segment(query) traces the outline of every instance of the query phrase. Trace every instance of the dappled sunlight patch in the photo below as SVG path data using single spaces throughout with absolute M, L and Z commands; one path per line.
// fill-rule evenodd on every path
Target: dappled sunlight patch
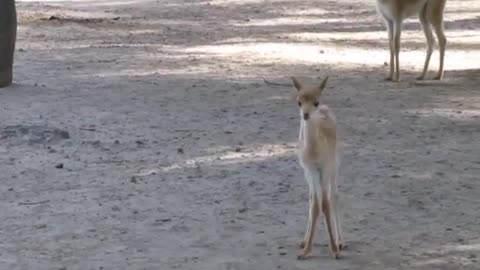
M 480 119 L 480 110 L 469 110 L 461 109 L 463 110 L 455 109 L 431 108 L 433 109 L 425 109 L 407 110 L 403 112 L 410 115 L 424 116 L 429 117 L 434 116 L 438 116 L 446 118 L 453 120 L 464 120 L 467 118 L 475 118 Z
M 279 18 L 263 19 L 251 19 L 246 22 L 231 22 L 230 25 L 243 27 L 248 26 L 265 26 L 286 25 L 308 25 L 312 24 L 333 23 L 349 23 L 351 20 L 348 18 L 319 18 L 289 17 L 277 17 Z
M 257 42 L 237 44 L 212 45 L 198 46 L 183 49 L 179 52 L 205 54 L 209 54 L 216 57 L 233 59 L 237 60 L 246 59 L 255 59 L 257 65 L 263 61 L 296 64 L 313 64 L 317 63 L 328 64 L 342 64 L 348 67 L 350 65 L 363 65 L 377 67 L 387 61 L 388 55 L 387 47 L 380 49 L 379 48 L 365 49 L 357 47 L 345 46 L 320 41 L 315 43 L 268 42 Z M 448 67 L 453 69 L 458 68 L 474 68 L 480 60 L 480 56 L 461 51 L 448 51 Z M 402 66 L 421 68 L 425 54 L 424 50 L 402 51 Z M 432 57 L 431 66 L 437 65 L 438 61 L 437 57 Z M 331 33 L 333 37 L 337 33 Z
M 476 243 L 460 245 L 450 245 L 446 247 L 450 250 L 457 251 L 476 251 L 480 252 L 480 241 L 479 241 Z
M 360 41 L 376 41 L 376 42 L 388 44 L 387 33 L 386 31 L 353 31 L 331 32 L 322 32 L 318 33 L 314 32 L 300 32 L 283 34 L 283 36 L 295 39 L 310 41 L 326 41 L 339 40 Z M 478 42 L 477 32 L 473 30 L 452 30 L 448 30 L 448 41 L 465 42 L 473 43 Z M 413 41 L 423 44 L 425 43 L 424 37 L 422 32 L 418 30 L 404 30 L 402 33 L 402 43 Z M 425 48 L 422 45 L 422 50 Z
M 325 9 L 319 8 L 310 8 L 306 9 L 303 9 L 287 10 L 282 13 L 285 15 L 307 15 L 314 16 L 312 15 L 319 16 L 324 15 L 329 13 L 329 11 Z
M 194 168 L 202 166 L 221 166 L 244 163 L 251 162 L 260 162 L 265 160 L 293 154 L 295 153 L 294 148 L 295 150 L 294 144 L 281 144 L 283 145 L 266 144 L 266 145 L 246 147 L 240 151 L 231 150 L 204 156 L 189 159 L 179 162 L 167 165 L 158 165 L 148 168 L 141 168 L 133 172 L 136 176 L 143 176 L 161 173 L 166 173 L 175 170 L 181 170 L 190 168 Z
M 276 61 L 284 63 L 332 63 L 339 62 L 343 60 L 348 63 L 365 63 L 373 58 L 379 61 L 383 58 L 382 53 L 374 53 L 375 55 L 368 57 L 359 50 L 351 49 L 341 51 L 333 46 L 327 47 L 320 44 L 278 43 L 268 42 L 263 43 L 252 43 L 225 45 L 208 46 L 199 46 L 185 49 L 185 52 L 192 53 L 206 53 L 214 55 L 218 57 L 236 57 L 245 59 L 247 55 L 251 58 L 255 58 L 257 62 L 263 60 Z M 324 50 L 331 50 L 335 53 L 321 53 L 320 47 Z M 352 51 L 354 57 L 345 55 L 348 51 Z
M 418 256 L 421 258 L 412 264 L 415 266 L 420 266 L 418 267 L 427 266 L 431 267 L 435 266 L 448 265 L 462 266 L 476 265 L 477 263 L 476 259 L 478 254 L 480 254 L 480 242 L 477 240 L 471 243 L 451 244 L 444 245 L 433 249 L 429 249 L 421 250 Z
M 458 20 L 477 19 L 480 15 L 480 10 L 476 10 L 468 9 L 461 10 L 455 9 L 457 10 L 451 10 L 447 8 L 445 11 L 445 21 L 448 22 Z
M 291 95 L 277 96 L 271 96 L 266 98 L 266 100 L 275 101 L 295 101 L 295 94 L 289 94 Z M 293 88 L 294 89 L 292 84 L 292 92 L 293 90 L 294 92 Z
M 207 2 L 209 3 L 207 4 L 212 5 L 224 6 L 234 4 L 239 4 L 243 5 L 248 4 L 261 4 L 265 2 L 264 0 L 211 0 Z
M 447 6 L 445 12 L 446 13 L 454 12 L 461 13 L 465 12 L 466 11 L 473 11 L 477 10 L 479 13 L 478 9 L 474 9 L 480 7 L 480 2 L 477 0 L 463 0 L 461 1 L 455 1 L 454 5 L 451 4 L 447 2 Z
M 67 1 L 63 0 L 42 0 L 41 2 L 47 3 L 54 6 L 56 5 L 59 6 L 84 6 L 88 5 L 103 6 L 116 6 L 129 5 L 138 4 L 144 2 L 151 2 L 154 0 L 119 0 L 115 1 L 109 0 L 71 0 Z M 23 2 L 27 3 L 32 2 L 40 2 L 37 0 L 17 0 L 16 2 L 20 3 Z

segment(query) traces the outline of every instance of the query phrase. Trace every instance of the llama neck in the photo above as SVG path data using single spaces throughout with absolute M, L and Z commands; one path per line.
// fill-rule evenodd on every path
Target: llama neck
M 312 121 L 305 121 L 301 118 L 300 137 L 300 141 L 304 148 L 308 148 L 315 147 L 315 146 L 317 142 L 316 138 L 317 130 L 315 126 Z

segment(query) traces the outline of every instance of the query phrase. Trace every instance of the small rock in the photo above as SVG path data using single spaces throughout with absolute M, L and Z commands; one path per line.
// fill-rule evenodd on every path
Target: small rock
M 165 218 L 161 219 L 158 219 L 157 222 L 162 222 L 163 223 L 172 221 L 171 220 L 171 218 Z
M 62 163 L 57 163 L 59 164 L 55 165 L 55 168 L 59 169 L 63 169 L 64 168 L 64 164 Z
M 183 148 L 178 148 L 177 151 L 179 154 L 184 154 L 184 152 Z
M 137 177 L 133 176 L 130 178 L 130 182 L 132 183 L 136 183 L 134 184 L 138 183 L 136 178 Z
M 283 256 L 287 255 L 287 252 L 280 252 L 279 255 Z
M 240 147 L 236 147 L 238 148 L 235 148 L 235 152 L 241 152 L 242 149 Z
M 116 145 L 120 144 L 119 140 L 115 140 L 114 143 L 114 144 L 118 144 Z
M 41 224 L 39 225 L 35 225 L 34 228 L 37 229 L 42 229 L 47 228 L 47 225 L 45 224 Z
M 243 213 L 247 211 L 249 209 L 245 207 L 238 210 L 239 213 Z

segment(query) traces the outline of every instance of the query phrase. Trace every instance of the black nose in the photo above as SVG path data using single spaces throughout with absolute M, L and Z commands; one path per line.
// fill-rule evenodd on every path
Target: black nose
M 309 118 L 309 114 L 308 113 L 304 113 L 303 116 L 304 120 L 308 120 Z

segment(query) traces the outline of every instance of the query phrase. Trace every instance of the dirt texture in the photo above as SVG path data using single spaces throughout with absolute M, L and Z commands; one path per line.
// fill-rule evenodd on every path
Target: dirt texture
M 0 90 L 0 156 L 1 186 L 0 269 L 11 270 L 107 270 L 222 269 L 248 270 L 289 269 L 372 270 L 403 269 L 480 269 L 480 0 L 448 0 L 445 15 L 447 41 L 444 81 L 414 81 L 422 70 L 425 53 L 425 39 L 416 18 L 406 21 L 402 36 L 401 83 L 386 82 L 388 54 L 387 32 L 376 12 L 374 0 L 270 0 L 126 0 L 122 1 L 104 0 L 16 0 L 19 23 L 13 86 Z M 324 222 L 320 222 L 311 259 L 303 261 L 295 260 L 307 224 L 308 188 L 295 153 L 300 118 L 289 79 L 292 74 L 310 82 L 330 75 L 324 99 L 336 114 L 344 146 L 339 178 L 345 241 L 348 247 L 336 261 L 329 254 Z M 432 79 L 438 66 L 438 50 L 434 52 L 428 76 Z M 284 85 L 266 84 L 263 79 Z

